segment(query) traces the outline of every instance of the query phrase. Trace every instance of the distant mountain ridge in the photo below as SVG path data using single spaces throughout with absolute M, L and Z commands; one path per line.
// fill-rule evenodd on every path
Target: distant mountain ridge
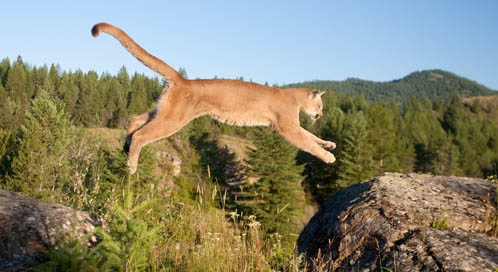
M 301 87 L 316 88 L 321 90 L 334 91 L 341 95 L 354 95 L 362 93 L 366 99 L 372 101 L 395 100 L 396 102 L 404 104 L 414 97 L 419 99 L 425 97 L 431 100 L 437 100 L 448 101 L 455 95 L 459 95 L 463 97 L 476 96 L 483 96 L 498 95 L 498 92 L 490 89 L 476 82 L 446 71 L 435 69 L 414 72 L 400 79 L 386 82 L 378 82 L 353 78 L 349 78 L 343 81 L 324 81 L 320 80 L 284 85 L 283 88 Z

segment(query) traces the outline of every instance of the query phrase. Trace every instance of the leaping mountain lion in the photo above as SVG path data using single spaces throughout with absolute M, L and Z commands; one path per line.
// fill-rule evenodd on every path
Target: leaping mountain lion
M 192 120 L 203 115 L 208 115 L 222 122 L 239 126 L 272 126 L 288 141 L 297 147 L 319 158 L 327 163 L 333 163 L 335 159 L 334 155 L 323 148 L 334 149 L 336 145 L 334 142 L 322 140 L 300 126 L 299 117 L 299 112 L 303 111 L 314 121 L 321 117 L 323 104 L 321 97 L 325 92 L 306 88 L 282 89 L 261 85 L 256 83 L 225 79 L 203 79 L 189 80 L 183 77 L 169 65 L 147 52 L 132 39 L 123 30 L 106 23 L 98 23 L 92 29 L 92 34 L 95 38 L 102 32 L 108 33 L 118 40 L 126 49 L 142 63 L 162 76 L 169 81 L 168 87 L 163 90 L 154 111 L 145 113 L 131 119 L 127 132 L 126 145 L 129 149 L 128 165 L 130 174 L 136 173 L 139 154 L 142 147 L 150 143 L 169 136 L 178 131 Z

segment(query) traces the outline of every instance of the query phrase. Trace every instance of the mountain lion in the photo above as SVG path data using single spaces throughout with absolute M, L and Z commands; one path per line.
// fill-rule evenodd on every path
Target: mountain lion
M 136 172 L 139 153 L 142 147 L 150 143 L 169 136 L 178 131 L 193 119 L 205 115 L 209 115 L 218 120 L 232 125 L 245 126 L 272 126 L 288 141 L 303 150 L 314 155 L 327 163 L 334 163 L 335 156 L 323 148 L 334 149 L 336 145 L 332 142 L 322 140 L 301 127 L 299 121 L 299 112 L 303 111 L 314 121 L 322 116 L 322 99 L 323 91 L 300 88 L 283 90 L 250 82 L 245 82 L 237 80 L 219 79 L 206 80 L 202 79 L 194 80 L 185 79 L 176 71 L 166 63 L 148 53 L 141 47 L 122 30 L 106 23 L 98 23 L 92 29 L 92 36 L 97 37 L 102 31 L 115 37 L 134 56 L 144 64 L 161 75 L 169 81 L 169 86 L 163 90 L 154 111 L 140 115 L 131 119 L 127 133 L 126 142 L 129 148 L 129 155 L 128 166 L 131 175 Z

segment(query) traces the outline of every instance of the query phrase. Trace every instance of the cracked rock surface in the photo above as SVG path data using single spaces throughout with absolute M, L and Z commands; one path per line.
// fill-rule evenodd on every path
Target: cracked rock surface
M 387 173 L 372 180 L 353 185 L 338 192 L 315 214 L 298 238 L 298 252 L 306 254 L 307 268 L 323 271 L 494 271 L 498 268 L 498 238 L 491 236 L 493 217 L 497 217 L 496 202 L 496 189 L 490 182 L 480 179 L 410 174 Z
M 95 215 L 87 212 L 79 211 L 73 209 L 59 204 L 40 201 L 10 191 L 0 190 L 0 271 L 23 271 L 29 258 L 34 258 L 43 257 L 49 247 L 53 246 L 57 239 L 62 237 L 67 238 L 80 238 L 87 233 L 94 231 L 97 226 L 103 226 L 105 229 L 105 223 Z M 98 240 L 93 235 L 88 242 L 90 245 Z

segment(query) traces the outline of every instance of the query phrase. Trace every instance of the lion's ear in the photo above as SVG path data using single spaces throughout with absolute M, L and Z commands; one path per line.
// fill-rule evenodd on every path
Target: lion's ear
M 320 97 L 325 93 L 325 91 L 321 91 L 317 89 L 313 89 L 312 92 L 313 98 Z

